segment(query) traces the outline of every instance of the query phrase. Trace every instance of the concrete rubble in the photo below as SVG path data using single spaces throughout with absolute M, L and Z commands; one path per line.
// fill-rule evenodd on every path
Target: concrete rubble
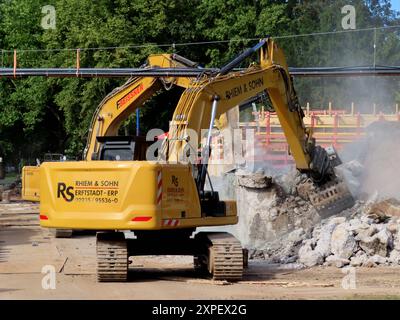
M 311 267 L 319 265 L 342 267 L 347 266 L 360 267 L 373 267 L 381 265 L 400 265 L 400 202 L 393 198 L 379 200 L 375 195 L 368 200 L 357 200 L 355 205 L 337 215 L 322 220 L 310 203 L 299 195 L 296 185 L 300 185 L 304 177 L 296 172 L 289 173 L 290 178 L 286 177 L 280 177 L 272 179 L 262 179 L 262 173 L 256 173 L 254 182 L 251 178 L 252 174 L 247 175 L 243 172 L 237 172 L 237 196 L 239 216 L 239 228 L 238 235 L 244 246 L 249 249 L 249 258 L 267 260 L 271 263 L 290 264 L 296 267 Z M 359 168 L 356 164 L 352 163 L 352 167 Z
M 295 184 L 291 185 L 287 183 L 277 183 L 271 179 L 261 179 L 262 173 L 251 174 L 241 171 L 236 172 L 237 182 L 236 194 L 239 216 L 239 222 L 236 228 L 235 233 L 241 241 L 244 246 L 251 249 L 255 249 L 268 250 L 264 254 L 270 255 L 270 252 L 282 249 L 279 238 L 285 237 L 287 242 L 292 243 L 286 249 L 290 251 L 299 244 L 304 237 L 304 233 L 321 219 L 311 204 L 295 194 L 296 191 Z M 254 174 L 256 181 L 251 181 Z M 287 257 L 291 257 L 289 251 Z M 266 248 L 266 244 L 271 247 Z
M 249 248 L 249 259 L 264 259 L 271 263 L 304 267 L 323 265 L 340 267 L 349 266 L 375 267 L 381 265 L 400 265 L 400 174 L 398 168 L 400 157 L 399 142 L 397 138 L 400 132 L 400 123 L 381 121 L 368 127 L 366 136 L 348 145 L 340 154 L 343 163 L 335 168 L 336 175 L 343 179 L 355 200 L 354 206 L 328 218 L 321 218 L 309 201 L 307 193 L 308 184 L 307 177 L 294 170 L 284 174 L 280 173 L 272 174 L 270 168 L 264 168 L 273 179 L 262 179 L 263 171 L 246 173 L 240 170 L 236 172 L 237 182 L 236 192 L 239 216 L 239 230 L 237 234 L 243 245 Z M 259 181 L 269 181 L 264 184 Z

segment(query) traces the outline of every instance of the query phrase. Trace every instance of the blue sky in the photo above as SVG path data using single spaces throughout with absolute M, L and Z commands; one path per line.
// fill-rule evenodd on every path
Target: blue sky
M 391 0 L 392 8 L 393 9 L 400 12 L 400 0 Z

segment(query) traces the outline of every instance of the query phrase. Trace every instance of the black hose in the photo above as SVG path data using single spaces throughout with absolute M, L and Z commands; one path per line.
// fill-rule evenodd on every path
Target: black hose
M 267 39 L 263 39 L 256 45 L 251 48 L 250 48 L 245 51 L 228 63 L 221 68 L 219 73 L 220 75 L 224 75 L 228 73 L 238 65 L 244 60 L 251 55 L 256 52 L 266 43 Z

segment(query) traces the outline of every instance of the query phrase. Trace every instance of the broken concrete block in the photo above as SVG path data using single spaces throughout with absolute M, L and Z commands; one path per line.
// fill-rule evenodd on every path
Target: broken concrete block
M 297 261 L 298 257 L 299 256 L 294 255 L 296 256 L 284 257 L 280 259 L 280 263 L 284 264 L 295 263 Z
M 384 228 L 376 234 L 374 236 L 378 238 L 382 244 L 386 244 L 388 248 L 392 248 L 393 246 L 393 236 L 391 232 L 386 229 L 388 228 Z M 387 255 L 382 255 L 385 256 Z
M 368 258 L 366 254 L 360 251 L 358 251 L 362 253 L 355 256 L 351 257 L 350 261 L 350 265 L 354 267 L 361 266 L 365 263 L 367 262 Z
M 397 221 L 395 222 L 396 221 L 392 221 L 388 223 L 387 226 L 388 231 L 392 233 L 392 234 L 396 234 L 399 229 L 399 225 Z
M 270 220 L 273 221 L 278 217 L 279 213 L 277 208 L 271 208 L 269 211 Z
M 349 221 L 349 230 L 354 231 L 364 228 L 368 228 L 368 225 L 363 223 L 359 218 L 354 218 Z
M 334 255 L 330 255 L 332 256 L 328 256 L 325 261 L 327 261 L 324 263 L 328 266 L 334 266 L 338 268 L 342 268 L 344 266 L 349 264 L 351 262 L 347 259 L 344 259 Z
M 337 175 L 338 175 L 345 181 L 346 185 L 353 196 L 357 196 L 359 194 L 360 188 L 360 184 L 359 177 L 363 171 L 363 167 L 358 161 L 354 160 L 353 161 L 347 162 L 335 167 L 335 171 Z
M 322 264 L 323 262 L 323 257 L 317 252 L 312 250 L 310 251 L 304 251 L 300 252 L 299 250 L 299 262 L 303 264 L 308 267 L 311 267 Z
M 328 224 L 331 224 L 338 225 L 346 222 L 346 218 L 344 217 L 335 217 L 331 218 L 328 222 Z
M 370 225 L 374 223 L 374 219 L 371 218 L 366 215 L 362 215 L 364 216 L 360 216 L 362 217 L 360 218 L 362 222 L 363 222 Z
M 389 198 L 389 199 L 373 204 L 370 208 L 367 213 L 369 217 L 379 221 L 383 221 L 387 219 L 389 217 L 400 217 L 400 202 L 397 200 L 393 198 Z
M 360 240 L 359 244 L 362 249 L 368 254 L 366 255 L 371 255 L 375 254 L 386 255 L 387 253 L 386 245 L 381 243 L 378 238 L 373 237 L 370 237 Z
M 266 176 L 262 174 L 246 174 L 242 175 L 237 175 L 237 179 L 238 185 L 243 187 L 257 189 L 264 189 L 268 188 L 272 186 L 272 177 Z
M 359 245 L 369 256 L 378 255 L 383 257 L 387 256 L 388 247 L 392 247 L 392 234 L 386 229 L 384 229 L 379 232 L 375 234 L 371 237 L 360 237 L 358 236 L 360 240 Z
M 288 234 L 287 239 L 289 241 L 295 244 L 299 243 L 303 241 L 305 236 L 305 232 L 303 228 L 299 228 L 295 230 Z
M 363 227 L 356 230 L 354 231 L 357 233 L 356 240 L 360 240 L 365 239 L 372 236 L 378 232 L 377 228 L 373 225 L 364 224 L 368 227 L 366 228 L 365 229 L 363 224 Z
M 319 239 L 320 237 L 322 226 L 318 225 L 319 226 L 315 226 L 313 229 L 312 233 L 312 237 L 316 239 Z
M 320 253 L 323 257 L 328 257 L 331 253 L 331 240 L 332 234 L 335 228 L 336 228 L 336 224 L 327 224 L 321 228 L 320 233 L 319 239 L 315 248 L 316 251 Z
M 400 251 L 396 250 L 392 250 L 390 253 L 388 260 L 389 262 L 393 264 L 398 265 L 400 264 Z
M 299 197 L 304 200 L 307 201 L 309 200 L 309 194 L 313 189 L 313 187 L 312 182 L 308 181 L 307 181 L 306 182 L 298 184 L 296 187 L 296 190 Z
M 373 268 L 377 266 L 377 264 L 370 260 L 368 260 L 364 263 L 363 263 L 362 267 Z
M 399 229 L 395 235 L 394 233 L 393 240 L 393 248 L 396 250 L 400 251 L 400 231 Z
M 312 246 L 313 242 L 313 240 L 315 244 L 315 239 L 308 239 L 304 241 L 303 240 L 303 245 L 299 250 L 298 257 L 299 255 L 299 262 L 303 264 L 308 267 L 313 267 L 311 266 L 319 265 L 323 263 L 323 258 L 319 252 L 313 250 Z
M 357 244 L 355 239 L 351 232 L 347 230 L 347 227 L 345 223 L 337 225 L 332 234 L 331 241 L 331 252 L 335 255 L 341 258 L 345 259 L 349 259 L 353 254 L 357 247 Z
M 249 259 L 265 259 L 264 252 L 261 250 L 251 250 L 249 253 Z
M 381 264 L 385 264 L 387 262 L 387 258 L 383 257 L 379 255 L 374 255 L 370 257 L 369 257 L 367 261 L 368 262 L 366 263 L 371 262 L 377 265 Z

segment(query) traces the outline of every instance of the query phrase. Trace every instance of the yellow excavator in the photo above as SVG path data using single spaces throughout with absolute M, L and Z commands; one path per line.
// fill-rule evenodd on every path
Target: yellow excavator
M 89 129 L 87 141 L 83 154 L 83 159 L 88 161 L 93 160 L 97 160 L 99 149 L 99 144 L 98 137 L 109 136 L 116 136 L 121 123 L 129 117 L 136 108 L 140 106 L 153 95 L 164 87 L 168 90 L 174 85 L 179 87 L 186 88 L 190 85 L 191 78 L 187 77 L 156 77 L 137 77 L 131 78 L 124 84 L 120 87 L 116 88 L 101 101 L 92 118 L 91 125 Z M 40 163 L 35 166 L 24 166 L 22 169 L 22 191 L 21 195 L 23 200 L 36 202 L 40 202 Z M 148 57 L 145 68 L 188 68 L 195 67 L 197 64 L 176 54 L 155 54 Z M 137 136 L 136 139 L 141 141 L 142 148 L 144 140 Z M 50 162 L 45 156 L 44 162 Z M 137 152 L 140 148 L 136 148 Z
M 45 162 L 40 165 L 40 223 L 42 227 L 52 228 L 97 230 L 97 281 L 127 281 L 129 256 L 148 255 L 193 255 L 195 270 L 211 274 L 214 279 L 225 280 L 240 280 L 243 273 L 243 252 L 240 242 L 229 233 L 217 232 L 195 232 L 197 227 L 210 226 L 235 225 L 238 219 L 235 201 L 221 201 L 216 190 L 206 191 L 205 186 L 210 149 L 211 133 L 215 120 L 232 108 L 260 95 L 268 94 L 279 119 L 298 170 L 309 175 L 314 182 L 315 190 L 309 191 L 310 199 L 321 213 L 330 214 L 353 205 L 353 200 L 345 185 L 335 175 L 334 168 L 340 161 L 333 149 L 327 150 L 315 145 L 311 130 L 305 127 L 302 119 L 304 115 L 298 101 L 283 53 L 272 39 L 263 39 L 255 46 L 247 50 L 229 63 L 213 73 L 190 78 L 186 76 L 162 77 L 142 77 L 133 79 L 124 86 L 106 98 L 95 113 L 84 154 L 84 161 Z M 186 88 L 181 96 L 172 118 L 168 134 L 161 144 L 150 136 L 149 141 L 136 137 L 116 137 L 119 124 L 163 84 L 175 84 Z M 151 64 L 162 67 L 176 63 L 171 55 L 159 55 L 150 57 L 158 60 Z M 258 53 L 258 61 L 245 69 L 234 69 L 253 53 Z M 193 65 L 183 57 L 179 63 L 184 66 Z M 135 237 L 125 237 L 124 230 L 133 232 Z M 208 129 L 203 140 L 201 132 Z M 200 158 L 198 153 L 201 144 Z

